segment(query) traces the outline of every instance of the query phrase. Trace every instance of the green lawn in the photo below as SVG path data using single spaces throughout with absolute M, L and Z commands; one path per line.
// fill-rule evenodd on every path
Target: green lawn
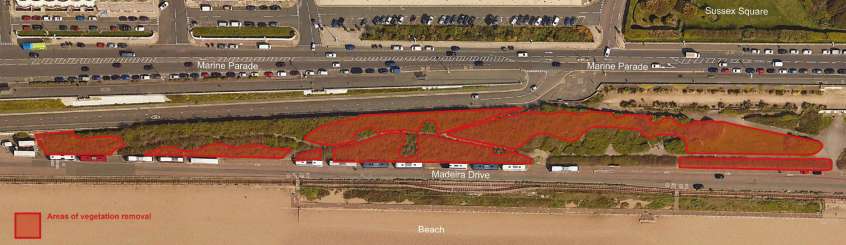
M 367 26 L 361 36 L 362 40 L 435 41 L 486 41 L 509 42 L 526 42 L 530 41 L 541 42 L 592 42 L 593 38 L 590 31 L 585 26 L 567 27 L 530 27 L 522 26 L 518 27 L 512 26 L 442 26 L 434 25 L 430 26 L 424 25 L 380 25 L 378 26 Z
M 11 113 L 26 112 L 47 111 L 63 110 L 66 106 L 58 99 L 40 99 L 36 100 L 8 100 L 0 101 L 0 113 Z
M 73 37 L 149 37 L 153 35 L 153 31 L 105 31 L 101 32 L 81 31 L 21 31 L 17 32 L 17 36 L 50 36 Z
M 771 0 L 767 1 L 751 0 L 702 0 L 694 1 L 672 0 L 629 0 L 629 5 L 625 36 L 627 41 L 658 42 L 664 41 L 723 42 L 835 42 L 846 41 L 846 35 L 842 26 L 830 24 L 833 20 L 829 10 L 818 8 L 819 3 L 810 3 L 815 0 L 800 1 L 792 0 Z M 767 15 L 718 15 L 705 13 L 708 7 L 715 9 L 767 9 Z
M 194 27 L 191 31 L 195 37 L 211 38 L 291 38 L 295 36 L 295 30 L 290 27 Z

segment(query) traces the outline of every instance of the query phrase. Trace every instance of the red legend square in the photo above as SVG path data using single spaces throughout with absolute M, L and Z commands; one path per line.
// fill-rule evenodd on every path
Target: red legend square
M 41 239 L 41 212 L 16 212 L 14 215 L 14 239 Z

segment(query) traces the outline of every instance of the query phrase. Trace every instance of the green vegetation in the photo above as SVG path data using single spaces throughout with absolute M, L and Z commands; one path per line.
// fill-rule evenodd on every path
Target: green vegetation
M 532 207 L 555 208 L 575 207 L 582 208 L 600 208 L 604 209 L 619 208 L 631 208 L 627 200 L 647 202 L 646 208 L 657 209 L 668 208 L 672 203 L 672 196 L 655 194 L 638 195 L 630 194 L 606 193 L 560 192 L 544 191 L 523 193 L 468 195 L 459 193 L 444 193 L 427 190 L 415 189 L 346 189 L 343 193 L 344 199 L 360 198 L 372 203 L 405 202 L 411 202 L 417 205 L 449 205 L 472 206 L 515 207 Z M 635 204 L 634 208 L 644 208 Z
M 329 190 L 325 189 L 326 188 L 312 187 L 301 187 L 298 192 L 302 196 L 306 198 L 307 200 L 311 201 L 318 200 L 330 194 Z
M 424 25 L 380 25 L 378 26 L 366 26 L 361 36 L 361 40 L 388 40 L 411 41 L 479 41 L 516 42 L 593 42 L 592 33 L 584 26 L 568 27 L 551 27 L 507 26 L 444 26 L 434 25 L 430 26 Z
M 119 154 L 140 154 L 147 150 L 166 145 L 187 148 L 193 148 L 207 144 L 217 142 L 239 145 L 240 144 L 255 143 L 267 145 L 273 147 L 290 147 L 296 150 L 305 149 L 309 146 L 301 141 L 304 135 L 321 124 L 337 118 L 333 117 L 314 117 L 306 118 L 265 119 L 257 120 L 237 120 L 213 122 L 188 122 L 153 124 L 137 124 L 116 129 L 109 129 L 82 131 L 78 133 L 88 135 L 120 135 L 128 145 L 122 149 Z
M 168 95 L 169 103 L 187 103 L 196 104 L 220 102 L 240 101 L 269 100 L 285 99 L 295 97 L 304 97 L 302 92 L 296 91 L 298 92 L 284 92 L 262 93 L 236 93 L 214 94 L 184 95 Z
M 402 149 L 402 155 L 407 156 L 414 155 L 416 152 L 417 135 L 415 134 L 407 134 L 406 136 L 406 140 L 405 144 Z
M 682 40 L 692 42 L 840 42 L 846 40 L 846 23 L 845 8 L 827 8 L 823 6 L 844 5 L 840 0 L 772 0 L 766 1 L 746 0 L 630 0 L 625 35 L 627 41 L 653 41 L 660 42 L 664 41 L 677 42 Z M 707 7 L 714 9 L 736 9 L 740 8 L 768 10 L 766 15 L 746 15 L 738 13 L 733 15 L 706 14 Z
M 424 124 L 421 130 L 422 133 L 431 134 L 435 134 L 437 131 L 436 125 L 434 123 L 430 122 L 424 122 Z
M 695 197 L 679 197 L 679 208 L 683 210 L 712 211 L 726 211 L 749 212 L 780 212 L 803 213 L 816 213 L 821 211 L 822 207 L 819 201 L 815 200 L 795 200 L 773 199 L 752 199 L 730 198 L 719 198 L 711 197 L 707 198 Z
M 657 143 L 649 141 L 638 133 L 633 131 L 618 130 L 610 129 L 595 129 L 590 131 L 580 140 L 572 143 L 558 140 L 550 137 L 539 137 L 522 147 L 524 151 L 528 152 L 534 149 L 538 149 L 550 152 L 553 155 L 602 155 L 606 154 L 606 150 L 610 144 L 616 152 L 622 154 L 634 154 L 646 152 L 650 149 L 651 145 Z
M 13 134 L 12 139 L 17 140 L 15 141 L 20 140 L 31 139 L 33 138 L 32 135 L 27 132 L 15 132 L 17 133 Z
M 47 111 L 53 111 L 65 109 L 65 105 L 58 99 L 39 99 L 35 100 L 0 100 L 0 113 L 15 113 L 24 112 Z
M 829 126 L 833 122 L 833 117 L 824 115 L 819 113 L 819 110 L 824 108 L 823 106 L 808 104 L 802 104 L 802 113 L 798 114 L 791 112 L 785 112 L 774 114 L 753 114 L 743 117 L 744 120 L 775 127 L 797 131 L 803 133 L 815 135 Z
M 291 38 L 295 36 L 295 30 L 290 27 L 195 27 L 191 30 L 194 37 L 211 38 Z
M 45 31 L 42 30 L 38 31 L 21 31 L 17 32 L 17 36 L 48 36 L 71 37 L 149 37 L 153 35 L 153 31 Z
M 371 130 L 369 129 L 367 130 L 362 131 L 357 134 L 358 139 L 361 140 L 368 138 L 376 134 Z
M 662 141 L 664 148 L 667 153 L 679 155 L 686 154 L 684 141 L 678 138 L 674 137 L 664 137 Z
M 673 156 L 645 155 L 629 155 L 625 156 L 552 156 L 547 159 L 547 163 L 551 165 L 560 164 L 577 164 L 581 166 L 606 166 L 610 165 L 623 166 L 675 166 L 676 164 L 677 157 Z

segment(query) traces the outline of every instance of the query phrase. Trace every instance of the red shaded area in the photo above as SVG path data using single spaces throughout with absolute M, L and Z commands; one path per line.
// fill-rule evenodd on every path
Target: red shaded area
M 41 239 L 41 212 L 15 212 L 14 215 L 14 239 Z
M 320 148 L 316 148 L 312 149 L 296 153 L 294 157 L 294 161 L 304 161 L 317 160 L 321 160 L 323 159 L 322 154 L 322 149 Z
M 275 148 L 260 144 L 247 144 L 235 146 L 222 143 L 211 143 L 192 150 L 187 150 L 172 146 L 163 146 L 143 152 L 145 156 L 157 156 L 180 157 L 198 157 L 221 158 L 245 158 L 268 159 L 280 159 L 284 158 L 290 153 L 291 149 L 283 147 Z
M 426 122 L 436 125 L 436 132 L 443 132 L 456 127 L 480 120 L 492 118 L 497 116 L 520 111 L 519 107 L 503 108 L 431 111 L 423 112 L 411 112 L 368 114 L 341 119 L 324 124 L 305 135 L 304 140 L 318 144 L 328 146 L 340 145 L 358 140 L 360 132 L 371 131 L 374 135 L 404 132 L 420 132 Z
M 678 167 L 686 169 L 722 169 L 745 170 L 764 170 L 787 171 L 828 171 L 832 170 L 833 160 L 826 158 L 755 158 L 733 157 L 680 157 L 678 160 Z
M 118 150 L 126 145 L 120 136 L 107 135 L 99 136 L 79 136 L 73 131 L 60 131 L 58 132 L 44 132 L 35 134 L 36 143 L 41 150 L 46 155 L 67 155 L 90 156 L 106 156 L 114 154 Z
M 394 133 L 377 136 L 361 141 L 335 147 L 332 151 L 332 157 L 334 161 L 347 162 L 382 162 L 386 163 L 405 162 L 437 163 L 496 164 L 531 164 L 531 159 L 512 150 L 506 150 L 501 153 L 496 153 L 492 147 L 459 141 L 438 136 L 425 134 L 417 135 L 416 148 L 415 153 L 411 155 L 402 155 L 403 147 L 406 142 L 406 133 Z M 298 154 L 295 160 L 320 160 L 319 149 Z
M 635 114 L 616 115 L 610 112 L 589 111 L 585 112 L 539 112 L 535 111 L 514 114 L 477 122 L 453 129 L 446 132 L 451 136 L 478 143 L 493 145 L 505 148 L 515 149 L 526 144 L 536 137 L 549 136 L 563 141 L 572 142 L 579 141 L 589 130 L 601 128 L 637 131 L 643 136 L 653 140 L 659 136 L 676 136 L 685 142 L 686 152 L 690 154 L 738 154 L 761 155 L 814 155 L 822 149 L 822 143 L 816 140 L 719 121 L 694 121 L 687 123 L 682 123 L 675 119 L 666 117 L 655 121 L 651 115 Z

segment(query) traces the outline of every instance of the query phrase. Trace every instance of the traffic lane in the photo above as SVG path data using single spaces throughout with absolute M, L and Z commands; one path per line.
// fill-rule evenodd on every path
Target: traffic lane
M 281 115 L 327 114 L 357 112 L 368 112 L 396 110 L 428 109 L 446 107 L 458 107 L 490 105 L 497 104 L 492 101 L 482 104 L 470 98 L 469 93 L 464 93 L 444 95 L 405 95 L 393 97 L 337 98 L 326 98 L 318 100 L 254 103 L 214 105 L 197 105 L 173 107 L 124 109 L 100 111 L 77 111 L 57 113 L 29 114 L 16 114 L 4 115 L 0 120 L 0 130 L 6 131 L 25 130 L 39 130 L 85 128 L 112 127 L 135 122 L 151 121 L 153 117 L 159 120 L 176 120 L 207 119 L 237 117 L 259 117 Z M 494 96 L 513 97 L 511 92 L 498 92 Z M 512 102 L 516 103 L 521 100 L 517 99 L 503 99 L 500 103 Z
M 475 72 L 429 73 L 426 80 L 416 79 L 413 74 L 391 75 L 365 75 L 334 77 L 313 77 L 305 80 L 296 78 L 275 79 L 225 80 L 195 81 L 139 82 L 126 82 L 110 84 L 95 84 L 76 86 L 61 86 L 43 87 L 13 86 L 14 92 L 10 94 L 0 96 L 0 98 L 20 98 L 77 96 L 88 95 L 162 94 L 212 92 L 230 92 L 315 89 L 324 88 L 365 88 L 388 87 L 437 86 L 465 85 L 514 84 L 519 84 L 523 76 L 522 72 L 514 71 L 493 71 L 480 74 Z
M 355 67 L 364 69 L 369 68 L 386 68 L 386 59 L 375 59 L 371 61 L 329 60 L 318 59 L 312 60 L 295 59 L 291 60 L 277 59 L 246 60 L 230 59 L 224 58 L 218 59 L 200 59 L 184 58 L 163 60 L 159 59 L 144 60 L 132 59 L 106 59 L 98 60 L 76 61 L 59 62 L 47 64 L 35 64 L 24 62 L 14 65 L 0 65 L 0 73 L 5 74 L 3 80 L 60 76 L 68 75 L 89 74 L 107 75 L 112 74 L 163 74 L 193 72 L 259 72 L 283 70 L 288 71 L 295 70 L 299 71 L 324 69 L 333 75 L 339 73 L 341 69 L 349 69 Z M 537 63 L 525 61 L 521 62 L 500 61 L 469 57 L 459 60 L 440 61 L 412 60 L 396 59 L 395 63 L 405 71 L 435 70 L 496 69 L 547 69 L 552 68 L 549 61 L 541 60 Z M 562 63 L 561 69 L 572 69 L 577 68 L 576 63 Z M 283 61 L 284 67 L 276 67 L 278 61 Z M 149 71 L 144 68 L 149 65 L 153 66 Z M 332 67 L 335 62 L 341 67 Z M 483 61 L 478 67 L 476 61 Z M 190 67 L 185 66 L 186 62 L 190 62 Z M 87 67 L 87 71 L 83 71 L 83 67 Z M 113 67 L 119 63 L 119 67 Z
M 841 192 L 845 179 L 835 173 L 827 173 L 821 176 L 789 174 L 763 171 L 732 171 L 726 174 L 725 179 L 717 180 L 713 178 L 713 173 L 725 171 L 709 171 L 683 170 L 672 168 L 632 167 L 609 168 L 585 166 L 577 173 L 555 173 L 547 171 L 543 166 L 533 165 L 525 172 L 483 171 L 489 177 L 478 181 L 536 181 L 578 183 L 598 183 L 631 185 L 649 187 L 668 188 L 672 186 L 685 186 L 688 191 L 696 183 L 704 184 L 705 188 L 712 188 L 716 190 L 806 191 Z M 135 176 L 242 176 L 267 177 L 294 174 L 303 178 L 383 179 L 431 179 L 433 171 L 444 169 L 431 166 L 421 169 L 355 169 L 343 167 L 328 167 L 320 168 L 298 167 L 289 161 L 282 161 L 282 163 L 266 164 L 259 166 L 229 166 L 225 164 L 213 167 L 200 167 L 183 164 L 135 164 Z M 11 175 L 40 175 L 59 176 L 68 174 L 65 169 L 35 166 L 30 163 L 22 163 L 17 159 L 0 161 L 0 173 Z
M 317 47 L 321 43 L 320 39 L 319 30 L 314 28 L 312 20 L 319 21 L 320 17 L 319 10 L 314 0 L 302 0 L 297 2 L 298 24 L 298 30 L 300 35 L 299 40 L 299 46 L 310 46 L 313 42 Z

